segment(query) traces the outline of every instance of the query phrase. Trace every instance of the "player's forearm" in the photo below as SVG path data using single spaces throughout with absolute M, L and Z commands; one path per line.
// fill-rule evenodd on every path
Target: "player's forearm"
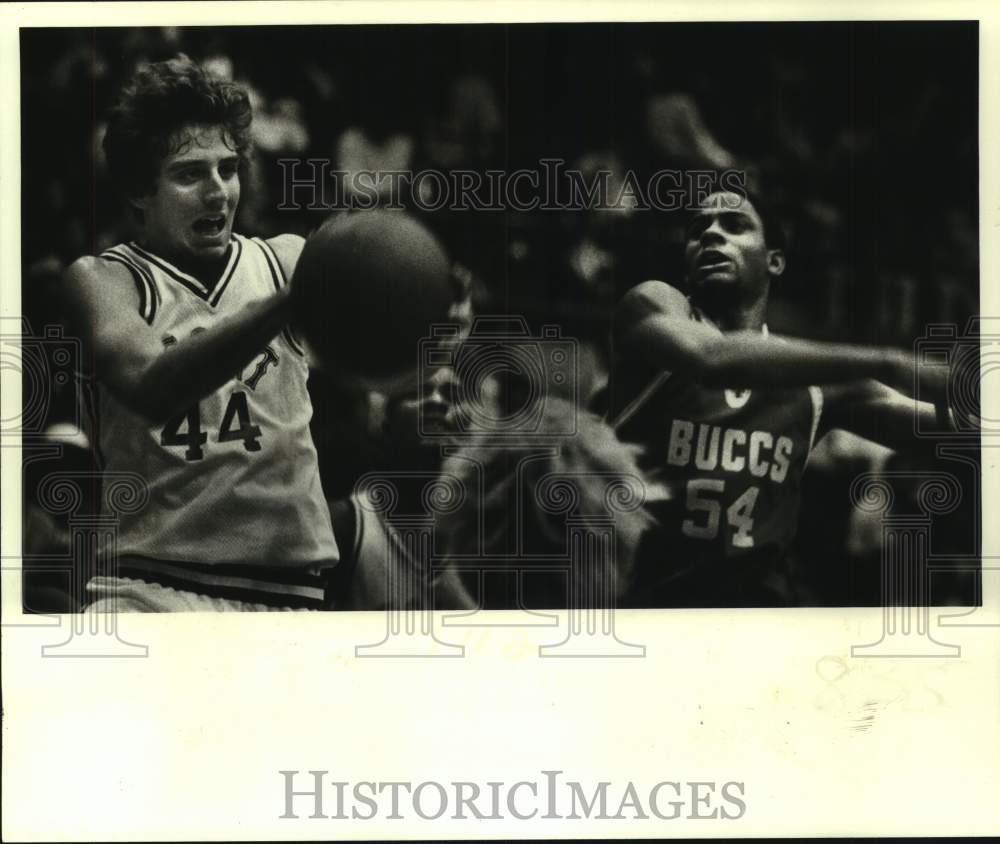
M 720 336 L 718 340 L 705 343 L 700 352 L 694 375 L 702 383 L 712 386 L 763 388 L 843 382 L 866 378 L 873 378 L 895 385 L 907 367 L 903 354 L 896 350 L 799 340 L 772 340 L 754 332 L 738 332 Z
M 659 314 L 639 318 L 631 327 L 616 331 L 616 345 L 626 358 L 649 361 L 662 368 L 682 373 L 704 385 L 738 388 L 773 388 L 842 383 L 865 379 L 878 380 L 907 395 L 938 401 L 946 397 L 947 367 L 917 366 L 912 354 L 896 349 L 782 338 L 778 340 L 750 330 L 720 334 L 686 320 Z
M 665 369 L 682 374 L 705 386 L 737 388 L 773 388 L 803 386 L 821 383 L 836 383 L 871 378 L 886 381 L 896 380 L 900 353 L 887 350 L 800 340 L 776 341 L 752 330 L 721 334 L 702 327 L 695 328 L 690 322 L 660 315 L 651 315 L 640 321 L 631 329 L 619 335 L 618 346 L 626 357 L 645 360 Z
M 904 396 L 894 391 L 886 391 L 885 395 L 855 403 L 845 409 L 830 409 L 836 416 L 830 427 L 841 428 L 892 449 L 933 460 L 938 440 L 917 435 L 916 431 L 934 431 L 940 426 L 934 405 Z
M 885 347 L 874 347 L 783 338 L 777 342 L 754 332 L 738 332 L 725 335 L 706 349 L 703 383 L 716 386 L 773 387 L 844 383 L 862 379 L 876 379 L 907 397 L 924 399 L 934 402 L 947 402 L 948 366 L 919 365 L 914 355 L 904 350 Z
M 287 323 L 289 315 L 289 288 L 285 288 L 265 300 L 251 304 L 239 313 L 204 331 L 184 339 L 164 350 L 141 374 L 133 391 L 134 407 L 153 423 L 161 423 L 208 395 L 233 378 Z

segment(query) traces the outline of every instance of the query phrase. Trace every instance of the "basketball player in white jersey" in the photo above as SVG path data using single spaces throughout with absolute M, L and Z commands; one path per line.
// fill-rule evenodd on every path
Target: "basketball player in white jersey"
M 776 567 L 795 536 L 801 481 L 811 447 L 827 430 L 843 428 L 893 448 L 914 448 L 915 414 L 922 414 L 925 431 L 948 413 L 907 397 L 921 378 L 920 394 L 946 403 L 947 367 L 916 367 L 912 354 L 896 350 L 769 337 L 765 320 L 770 286 L 786 269 L 782 229 L 761 200 L 720 191 L 708 196 L 691 216 L 686 235 L 685 260 L 689 297 L 662 281 L 643 282 L 625 296 L 616 313 L 609 418 L 621 438 L 644 447 L 643 469 L 671 494 L 651 509 L 661 524 L 647 538 L 632 603 L 647 606 L 753 606 L 784 602 Z
M 304 241 L 296 235 L 281 235 L 264 241 L 232 232 L 250 140 L 251 109 L 246 93 L 236 85 L 213 78 L 185 56 L 142 68 L 124 89 L 110 117 L 104 147 L 110 173 L 123 194 L 136 237 L 97 256 L 80 258 L 69 269 L 64 284 L 91 368 L 84 382 L 84 400 L 95 446 L 106 473 L 135 473 L 148 485 L 148 504 L 134 515 L 121 516 L 117 530 L 118 569 L 114 577 L 102 572 L 88 584 L 93 609 L 127 611 L 305 609 L 322 607 L 324 577 L 339 558 L 309 428 L 312 409 L 306 387 L 308 368 L 303 352 L 287 327 L 291 277 Z

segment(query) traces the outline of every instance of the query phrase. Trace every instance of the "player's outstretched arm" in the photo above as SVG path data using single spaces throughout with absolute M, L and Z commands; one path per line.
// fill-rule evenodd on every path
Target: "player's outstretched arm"
M 290 288 L 285 287 L 268 298 L 255 303 L 194 336 L 179 338 L 175 344 L 165 347 L 160 333 L 140 317 L 138 296 L 127 268 L 91 257 L 83 257 L 70 266 L 64 277 L 64 292 L 75 332 L 83 339 L 96 374 L 121 402 L 153 423 L 161 424 L 226 383 L 262 349 L 285 325 L 289 317 Z
M 844 429 L 895 450 L 933 457 L 936 440 L 916 436 L 915 431 L 949 430 L 951 424 L 946 405 L 940 407 L 908 396 L 876 381 L 868 380 L 847 384 L 823 385 L 823 411 L 817 439 L 835 428 Z
M 772 388 L 848 382 L 871 377 L 909 394 L 914 394 L 917 371 L 912 355 L 899 350 L 783 338 L 781 343 L 752 331 L 722 332 L 708 324 L 691 319 L 689 304 L 680 292 L 663 282 L 647 281 L 628 292 L 617 309 L 614 328 L 616 352 L 626 359 L 640 360 L 674 372 L 682 372 L 695 381 L 710 386 L 741 388 Z M 947 374 L 921 367 L 921 395 L 935 397 L 944 393 Z

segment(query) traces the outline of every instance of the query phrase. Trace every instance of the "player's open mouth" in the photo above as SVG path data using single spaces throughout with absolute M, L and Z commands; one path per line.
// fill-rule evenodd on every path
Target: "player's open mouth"
M 422 415 L 422 426 L 425 431 L 437 433 L 446 433 L 453 430 L 454 426 L 446 413 L 436 412 L 424 412 Z
M 697 258 L 696 267 L 699 269 L 713 269 L 732 264 L 732 260 L 723 253 L 716 250 L 706 250 Z
M 197 234 L 205 236 L 214 236 L 220 234 L 224 228 L 226 223 L 226 218 L 224 214 L 219 216 L 205 217 L 198 220 L 193 224 L 193 229 Z

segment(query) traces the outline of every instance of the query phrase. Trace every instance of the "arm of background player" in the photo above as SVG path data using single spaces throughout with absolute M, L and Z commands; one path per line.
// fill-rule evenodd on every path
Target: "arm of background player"
M 909 394 L 913 394 L 915 371 L 920 373 L 922 395 L 936 398 L 945 394 L 947 367 L 916 367 L 912 355 L 899 350 L 783 338 L 780 343 L 752 331 L 721 333 L 709 325 L 690 319 L 690 306 L 681 293 L 663 282 L 651 281 L 640 284 L 626 295 L 615 312 L 615 350 L 627 359 L 641 360 L 667 370 L 683 373 L 696 382 L 709 386 L 741 388 L 774 388 L 845 382 L 874 377 Z
M 916 430 L 933 431 L 940 427 L 938 413 L 934 405 L 911 398 L 876 381 L 862 381 L 849 384 L 827 385 L 823 386 L 823 411 L 817 439 L 835 428 L 844 429 L 895 450 L 933 459 L 938 440 L 916 436 Z
M 140 317 L 138 294 L 127 269 L 89 256 L 76 261 L 66 272 L 64 289 L 75 332 L 83 339 L 96 374 L 119 400 L 154 424 L 161 424 L 226 383 L 264 347 L 287 322 L 289 311 L 289 286 L 248 307 L 195 336 L 179 338 L 177 343 L 164 349 L 160 334 Z

